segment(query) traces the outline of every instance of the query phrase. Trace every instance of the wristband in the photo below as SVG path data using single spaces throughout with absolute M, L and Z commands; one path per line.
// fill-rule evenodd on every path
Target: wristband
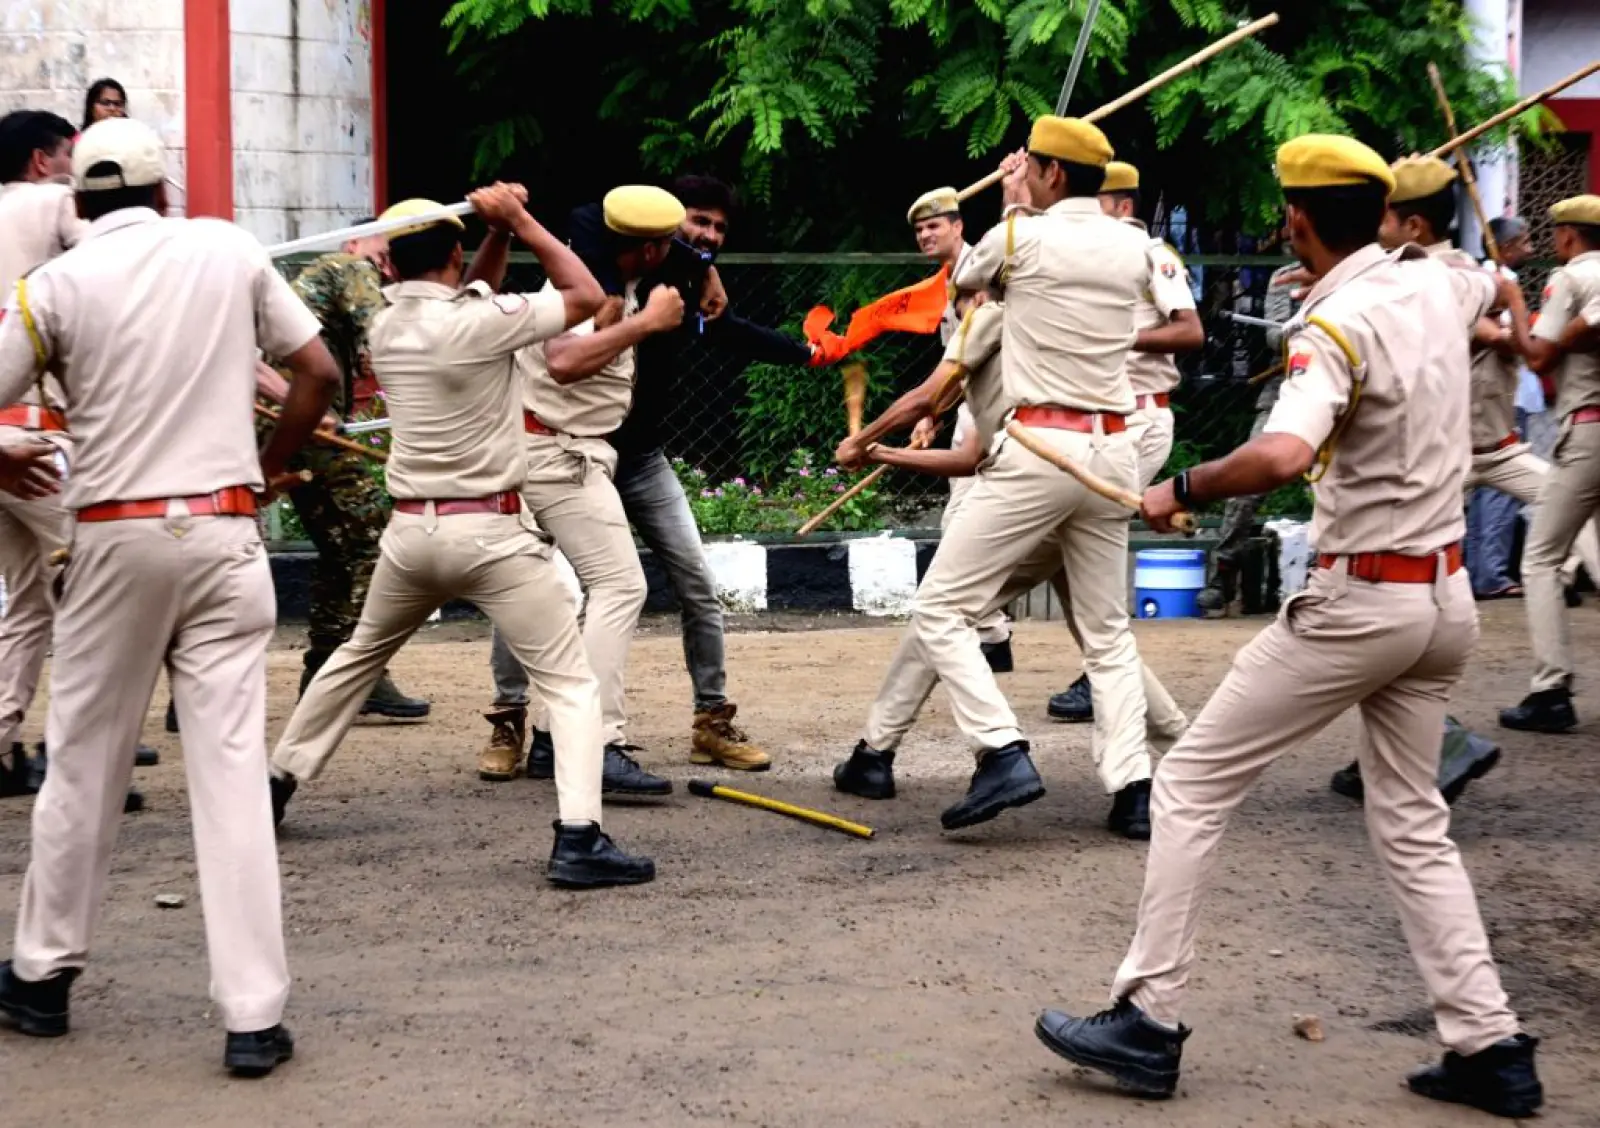
M 1190 488 L 1189 471 L 1183 470 L 1173 480 L 1173 487 L 1175 499 L 1180 506 L 1186 509 L 1190 507 Z

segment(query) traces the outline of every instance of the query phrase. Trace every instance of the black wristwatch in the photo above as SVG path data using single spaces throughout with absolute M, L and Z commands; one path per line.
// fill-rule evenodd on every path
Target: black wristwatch
M 1190 490 L 1189 471 L 1183 470 L 1173 480 L 1173 486 L 1175 499 L 1182 508 L 1190 508 Z

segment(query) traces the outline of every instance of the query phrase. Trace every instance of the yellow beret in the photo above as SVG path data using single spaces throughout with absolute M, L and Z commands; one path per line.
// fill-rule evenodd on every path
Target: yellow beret
M 1458 179 L 1458 172 L 1444 161 L 1434 157 L 1412 155 L 1396 162 L 1390 167 L 1396 184 L 1389 197 L 1389 203 L 1393 205 L 1424 198 L 1442 192 Z
M 1593 225 L 1600 226 L 1600 195 L 1586 194 L 1561 200 L 1549 209 L 1549 215 L 1552 222 L 1558 225 Z
M 1032 127 L 1027 147 L 1029 152 L 1044 157 L 1104 168 L 1114 155 L 1113 149 L 1103 132 L 1092 124 L 1079 119 L 1046 115 L 1036 119 Z
M 667 237 L 676 233 L 685 219 L 686 209 L 675 196 L 661 188 L 644 185 L 630 185 L 616 188 L 607 193 L 602 204 L 606 226 L 615 233 L 630 237 L 652 239 Z
M 1140 177 L 1139 170 L 1129 163 L 1118 161 L 1111 161 L 1106 165 L 1104 181 L 1101 188 L 1101 192 L 1116 192 L 1137 190 L 1140 186 Z
M 926 193 L 916 199 L 907 212 L 907 223 L 914 225 L 922 220 L 942 215 L 959 215 L 960 203 L 956 190 L 951 187 L 941 187 Z
M 422 198 L 413 198 L 396 203 L 384 211 L 377 219 L 384 221 L 430 215 L 443 211 L 445 206 L 431 200 Z M 438 224 L 448 223 L 463 231 L 466 227 L 461 219 L 453 215 L 444 215 L 427 222 L 405 226 L 387 233 L 389 238 L 398 238 L 418 233 Z
M 1308 134 L 1285 143 L 1279 148 L 1276 162 L 1278 179 L 1284 189 L 1306 189 L 1378 183 L 1391 193 L 1395 187 L 1395 175 L 1375 151 L 1353 138 L 1338 135 Z

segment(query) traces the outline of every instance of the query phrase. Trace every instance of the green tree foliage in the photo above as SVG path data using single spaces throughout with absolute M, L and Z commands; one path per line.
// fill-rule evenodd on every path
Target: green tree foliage
M 647 170 L 665 175 L 691 164 L 737 164 L 746 192 L 793 218 L 775 241 L 792 245 L 862 246 L 873 239 L 839 213 L 860 210 L 856 178 L 895 176 L 895 163 L 916 162 L 914 146 L 938 154 L 946 181 L 981 175 L 1004 147 L 1020 144 L 1030 118 L 1053 108 L 1087 5 L 1083 0 L 455 0 L 444 19 L 453 51 L 476 82 L 493 82 L 513 66 L 518 46 L 575 21 L 605 29 L 607 90 L 597 116 L 635 141 Z M 1462 123 L 1476 122 L 1511 100 L 1513 88 L 1504 72 L 1467 61 L 1471 28 L 1459 0 L 1324 0 L 1314 5 L 1265 0 L 1103 0 L 1071 110 L 1086 112 L 1276 6 L 1281 23 L 1102 122 L 1120 155 L 1142 165 L 1148 193 L 1187 207 L 1214 226 L 1265 227 L 1278 210 L 1270 163 L 1275 144 L 1309 130 L 1349 131 L 1391 156 L 1432 147 L 1444 136 L 1426 74 L 1427 62 L 1438 62 Z M 477 124 L 477 174 L 498 171 L 518 146 L 546 135 L 550 124 L 532 107 Z M 1539 115 L 1529 114 L 1521 127 L 1536 132 Z M 882 216 L 857 217 L 881 227 Z

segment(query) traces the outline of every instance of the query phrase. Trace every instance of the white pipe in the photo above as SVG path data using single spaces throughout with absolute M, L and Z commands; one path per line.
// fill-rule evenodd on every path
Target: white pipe
M 286 242 L 268 248 L 269 257 L 279 258 L 305 251 L 338 247 L 349 240 L 372 237 L 415 225 L 431 223 L 451 217 L 463 217 L 473 212 L 470 202 L 463 202 L 441 208 L 438 212 L 383 220 L 376 220 Z
M 1274 321 L 1267 319 L 1227 311 L 1223 311 L 1222 316 L 1242 324 L 1270 329 L 1282 329 L 1285 323 Z
M 348 436 L 354 436 L 391 429 L 391 421 L 387 418 L 381 418 L 342 425 L 340 429 L 341 433 Z

